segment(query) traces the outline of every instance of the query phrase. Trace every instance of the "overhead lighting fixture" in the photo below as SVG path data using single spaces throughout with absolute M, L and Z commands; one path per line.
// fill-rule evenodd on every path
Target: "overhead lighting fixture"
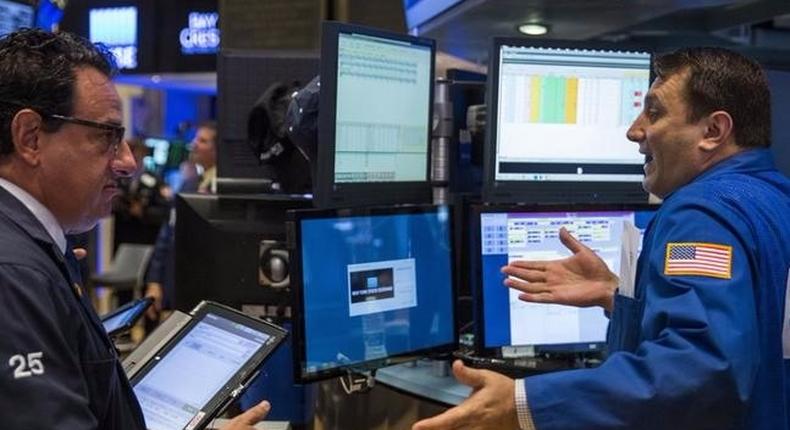
M 518 31 L 524 34 L 532 36 L 538 36 L 547 34 L 549 30 L 547 25 L 536 23 L 526 23 L 518 26 Z

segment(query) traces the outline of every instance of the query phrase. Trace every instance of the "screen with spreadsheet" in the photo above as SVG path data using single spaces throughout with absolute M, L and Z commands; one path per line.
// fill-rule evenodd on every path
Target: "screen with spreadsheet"
M 323 22 L 322 27 L 320 73 L 321 96 L 319 101 L 317 157 L 314 161 L 316 173 L 313 182 L 314 202 L 317 208 L 333 208 L 366 205 L 408 203 L 431 203 L 430 163 L 431 157 L 431 131 L 433 104 L 435 41 L 428 39 L 345 23 Z
M 338 44 L 335 150 L 335 182 L 364 182 L 425 181 L 427 173 L 430 100 L 432 52 L 429 46 L 353 33 L 339 33 Z
M 491 126 L 495 127 L 495 152 L 494 181 L 609 182 L 642 182 L 644 158 L 638 151 L 637 145 L 626 138 L 627 129 L 640 113 L 650 80 L 651 55 L 646 52 L 533 46 L 526 44 L 503 44 L 498 46 L 498 71 L 495 90 L 497 94 L 496 115 Z
M 554 260 L 568 257 L 572 253 L 559 241 L 559 230 L 563 226 L 576 238 L 598 254 L 613 273 L 619 274 L 623 244 L 622 236 L 627 222 L 643 232 L 656 210 L 645 205 L 637 208 L 574 210 L 543 212 L 527 212 L 518 208 L 488 208 L 479 214 L 479 245 L 478 256 L 480 267 L 479 291 L 482 304 L 482 336 L 484 349 L 508 346 L 564 346 L 574 350 L 596 349 L 596 345 L 605 342 L 608 320 L 600 307 L 581 308 L 561 305 L 529 303 L 518 299 L 520 291 L 504 287 L 505 276 L 499 269 L 515 260 Z
M 143 412 L 147 427 L 152 430 L 177 430 L 185 428 L 195 416 L 204 411 L 207 404 L 250 359 L 266 345 L 270 335 L 214 314 L 209 313 L 190 330 L 167 354 L 157 358 L 157 365 L 140 379 L 134 382 L 134 390 Z

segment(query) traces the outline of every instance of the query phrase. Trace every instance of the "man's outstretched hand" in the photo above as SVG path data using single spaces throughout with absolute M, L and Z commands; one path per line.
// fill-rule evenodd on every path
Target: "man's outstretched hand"
M 515 403 L 515 381 L 495 372 L 466 367 L 459 359 L 453 363 L 453 372 L 457 380 L 473 389 L 471 395 L 461 404 L 448 410 L 441 414 L 415 423 L 411 430 L 448 430 L 452 429 L 477 430 L 489 429 L 494 430 L 515 430 L 519 429 Z
M 562 304 L 581 307 L 600 306 L 608 311 L 612 312 L 614 295 L 618 285 L 618 278 L 608 268 L 605 262 L 589 248 L 577 240 L 563 227 L 559 233 L 560 241 L 574 254 L 564 259 L 549 261 L 538 261 L 516 260 L 502 268 L 502 272 L 509 276 L 504 282 L 506 286 L 521 291 L 519 299 L 530 302 Z

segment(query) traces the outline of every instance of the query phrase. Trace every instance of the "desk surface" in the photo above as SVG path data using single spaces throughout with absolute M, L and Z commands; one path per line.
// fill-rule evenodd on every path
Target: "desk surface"
M 451 374 L 447 376 L 437 376 L 438 372 L 435 367 L 440 365 L 432 361 L 421 360 L 416 362 L 397 365 L 379 369 L 376 373 L 376 380 L 381 383 L 406 392 L 425 398 L 449 405 L 457 405 L 467 398 L 471 392 L 471 388 L 457 382 Z M 449 373 L 449 364 L 444 366 Z

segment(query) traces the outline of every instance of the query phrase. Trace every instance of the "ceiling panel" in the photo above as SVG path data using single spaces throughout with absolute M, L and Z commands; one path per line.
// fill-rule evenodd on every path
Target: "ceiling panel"
M 759 25 L 790 13 L 790 1 L 760 0 L 553 0 L 466 0 L 416 29 L 418 34 L 436 39 L 439 49 L 482 64 L 488 57 L 489 39 L 493 36 L 519 36 L 517 25 L 537 20 L 550 26 L 549 38 L 579 40 L 596 39 L 619 40 L 636 39 L 659 46 L 679 46 L 691 44 L 759 44 L 761 40 L 768 40 L 762 31 L 760 38 L 752 37 L 751 26 Z M 778 46 L 763 46 L 776 50 Z M 776 26 L 779 32 L 786 30 Z M 778 37 L 773 33 L 771 41 Z

